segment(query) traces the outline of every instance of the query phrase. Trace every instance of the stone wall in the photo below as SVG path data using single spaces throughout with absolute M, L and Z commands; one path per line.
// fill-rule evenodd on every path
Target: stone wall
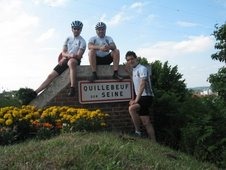
M 116 131 L 127 132 L 133 130 L 133 126 L 128 111 L 128 101 L 123 102 L 101 103 L 83 104 L 79 103 L 78 88 L 76 86 L 76 97 L 68 97 L 67 95 L 69 91 L 70 86 L 69 75 L 69 70 L 66 70 L 63 74 L 58 77 L 51 83 L 49 87 L 42 92 L 36 99 L 31 102 L 31 104 L 39 108 L 42 108 L 50 106 L 73 106 L 79 108 L 85 108 L 90 110 L 94 110 L 99 109 L 104 112 L 110 115 L 107 121 L 110 130 Z M 97 66 L 97 72 L 99 79 L 105 80 L 108 79 L 110 80 L 113 74 L 113 66 Z M 79 66 L 77 69 L 77 82 L 83 80 L 87 80 L 91 74 L 91 70 L 89 66 Z M 123 76 L 124 78 L 128 79 L 129 77 L 123 68 L 123 66 L 119 66 L 119 74 Z

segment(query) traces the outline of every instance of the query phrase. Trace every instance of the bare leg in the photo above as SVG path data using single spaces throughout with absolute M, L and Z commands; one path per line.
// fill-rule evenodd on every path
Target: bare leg
M 97 71 L 96 70 L 96 50 L 91 49 L 90 51 L 89 49 L 88 57 L 89 55 L 89 60 L 92 71 L 93 72 Z
M 48 77 L 46 79 L 35 91 L 37 94 L 39 93 L 47 87 L 59 74 L 54 70 L 48 75 Z
M 118 49 L 116 49 L 112 51 L 111 54 L 113 58 L 113 65 L 114 71 L 117 71 L 119 66 L 120 57 L 120 53 Z
M 150 116 L 140 116 L 142 122 L 145 127 L 148 134 L 148 137 L 154 142 L 156 142 L 155 132 L 153 126 L 150 121 Z
M 140 106 L 138 104 L 134 104 L 134 105 L 129 106 L 129 112 L 133 122 L 135 129 L 135 130 L 140 132 L 140 118 L 138 114 L 137 113 L 138 109 L 139 111 Z
M 68 62 L 68 64 L 70 72 L 70 77 L 71 87 L 75 87 L 76 83 L 76 71 L 77 61 L 74 59 L 70 59 Z

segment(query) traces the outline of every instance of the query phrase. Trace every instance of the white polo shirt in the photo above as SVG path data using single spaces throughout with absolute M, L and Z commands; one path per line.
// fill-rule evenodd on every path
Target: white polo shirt
M 67 47 L 69 53 L 72 54 L 76 54 L 80 48 L 84 50 L 86 49 L 86 42 L 83 37 L 81 37 L 80 35 L 76 37 L 68 37 L 65 42 L 64 45 L 65 46 Z
M 113 39 L 109 36 L 106 36 L 102 38 L 101 38 L 98 36 L 93 36 L 95 37 L 91 37 L 89 41 L 89 43 L 94 43 L 92 44 L 100 46 L 107 45 L 111 45 L 109 44 L 114 43 Z M 104 57 L 109 54 L 109 52 L 105 52 L 100 50 L 96 50 L 96 55 L 100 57 Z
M 134 89 L 137 96 L 140 85 L 142 79 L 145 79 L 145 87 L 143 92 L 141 96 L 154 96 L 154 94 L 152 88 L 150 76 L 151 76 L 151 71 L 147 69 L 148 68 L 140 64 L 139 64 L 134 68 L 133 69 L 133 79 Z

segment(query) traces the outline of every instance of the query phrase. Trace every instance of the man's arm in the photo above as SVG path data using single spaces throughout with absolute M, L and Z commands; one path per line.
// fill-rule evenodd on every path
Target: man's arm
M 109 50 L 115 50 L 116 48 L 116 47 L 115 43 L 110 43 L 108 46 Z
M 116 47 L 115 43 L 110 43 L 109 45 L 105 45 L 99 46 L 101 45 L 95 45 L 94 43 L 90 42 L 89 41 L 88 46 L 89 51 L 90 49 L 103 51 L 107 52 L 111 50 L 115 50 L 116 48 Z
M 89 51 L 91 49 L 96 50 L 100 50 L 100 47 L 102 46 L 96 45 L 93 43 L 90 42 L 89 41 L 88 46 Z
M 68 50 L 67 45 L 64 45 L 63 47 L 62 54 L 63 58 L 67 58 L 66 59 L 73 57 L 73 55 L 68 53 Z
M 72 55 L 74 56 L 72 57 L 80 60 L 82 57 L 85 51 L 85 49 L 79 48 L 79 49 L 76 54 Z

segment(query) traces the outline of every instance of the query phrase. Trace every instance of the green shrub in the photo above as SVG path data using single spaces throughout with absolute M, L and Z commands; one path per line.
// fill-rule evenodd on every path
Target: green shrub
M 15 93 L 15 91 L 11 91 L 9 92 L 3 91 L 3 93 L 0 93 L 0 102 L 1 100 L 0 105 L 0 107 L 15 106 L 19 106 L 21 105 L 17 98 L 15 96 L 16 91 Z
M 21 88 L 16 92 L 16 96 L 22 105 L 26 105 L 30 103 L 37 95 L 37 94 L 33 89 L 27 88 Z
M 226 128 L 225 124 L 226 120 L 226 109 L 223 101 L 216 97 L 208 97 L 202 98 L 196 100 L 196 107 L 194 107 L 190 110 L 193 110 L 188 117 L 188 122 L 185 127 L 181 129 L 182 135 L 181 145 L 181 149 L 193 155 L 198 159 L 204 161 L 208 161 L 214 163 L 223 168 L 226 168 L 225 159 L 226 137 Z

